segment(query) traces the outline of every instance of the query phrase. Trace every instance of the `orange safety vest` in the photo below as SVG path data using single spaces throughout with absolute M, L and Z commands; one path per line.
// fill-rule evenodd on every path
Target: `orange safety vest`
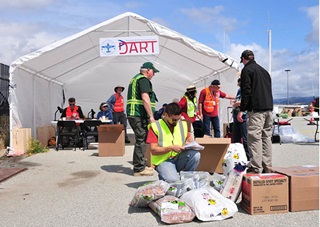
M 79 114 L 77 110 L 78 110 L 78 106 L 75 106 L 73 111 L 72 111 L 70 106 L 68 106 L 66 112 L 66 117 L 78 118 L 78 119 L 80 118 Z
M 117 95 L 119 94 L 115 93 L 116 100 L 114 104 L 114 112 L 124 112 L 124 107 L 123 96 L 121 95 Z
M 207 87 L 206 90 L 206 96 L 204 102 L 204 106 L 203 106 L 206 112 L 210 113 L 214 111 L 215 106 L 219 107 L 219 102 L 220 92 L 218 91 L 213 94 L 215 95 L 212 95 L 212 92 L 211 92 L 209 87 Z

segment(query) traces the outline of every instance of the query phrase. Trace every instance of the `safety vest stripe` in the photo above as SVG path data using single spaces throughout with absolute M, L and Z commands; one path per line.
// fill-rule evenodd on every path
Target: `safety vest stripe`
M 159 146 L 163 147 L 163 134 L 162 129 L 159 122 L 157 121 L 155 122 L 159 133 L 158 138 L 158 142 Z
M 182 143 L 186 142 L 184 141 L 186 137 L 185 138 L 185 134 L 182 121 L 180 119 L 179 123 L 181 135 L 181 139 Z

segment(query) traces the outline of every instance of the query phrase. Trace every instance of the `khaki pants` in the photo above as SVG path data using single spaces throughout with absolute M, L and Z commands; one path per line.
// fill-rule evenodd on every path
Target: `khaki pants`
M 247 128 L 248 132 L 247 136 L 248 142 L 247 140 L 249 150 L 251 157 L 250 164 L 254 171 L 261 174 L 263 170 L 266 172 L 268 171 L 267 168 L 272 166 L 272 140 L 271 142 L 272 134 L 272 126 L 273 122 L 272 117 L 272 111 L 259 112 L 252 111 L 248 113 Z

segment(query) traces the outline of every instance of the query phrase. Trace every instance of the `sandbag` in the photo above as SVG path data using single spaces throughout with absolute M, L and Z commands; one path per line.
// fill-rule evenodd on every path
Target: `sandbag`
M 177 197 L 167 195 L 155 201 L 153 201 L 149 203 L 149 207 L 161 217 L 161 221 L 165 223 L 170 224 L 184 223 L 191 222 L 195 217 L 195 215 L 191 208 L 184 202 L 177 198 Z
M 224 197 L 218 192 L 213 188 L 208 186 L 206 187 L 192 190 L 182 195 L 180 199 L 188 204 L 192 209 L 194 211 L 197 218 L 202 221 L 208 221 L 223 220 L 229 218 L 233 216 L 237 213 L 238 209 L 234 202 Z

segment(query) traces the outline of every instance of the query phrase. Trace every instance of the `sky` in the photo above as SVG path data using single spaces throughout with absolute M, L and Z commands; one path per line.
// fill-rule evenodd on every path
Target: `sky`
M 126 12 L 132 12 L 176 31 L 216 50 L 224 53 L 236 60 L 240 60 L 240 56 L 243 50 L 250 49 L 254 52 L 256 62 L 268 70 L 269 69 L 268 30 L 272 32 L 272 56 L 271 73 L 274 98 L 287 98 L 289 88 L 289 97 L 319 96 L 319 0 L 244 0 L 240 1 L 230 0 L 161 0 L 156 1 L 140 0 L 124 1 L 107 0 L 0 0 L 0 63 L 9 65 L 20 57 L 35 51 L 63 38 L 67 37 Z

